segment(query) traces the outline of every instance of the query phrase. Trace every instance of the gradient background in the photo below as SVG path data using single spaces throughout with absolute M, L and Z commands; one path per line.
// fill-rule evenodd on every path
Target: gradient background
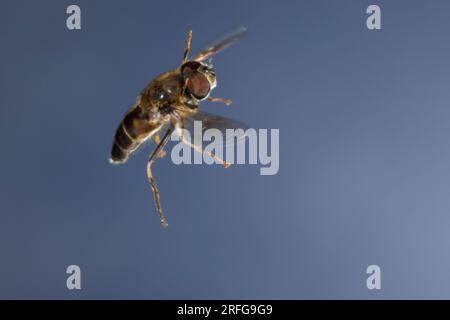
M 0 298 L 181 298 L 295 299 L 306 298 L 450 298 L 450 82 L 449 1 L 206 1 L 96 1 L 2 1 L 0 15 L 0 122 L 1 149 L 0 172 Z M 107 160 L 116 126 L 141 89 L 156 75 L 179 65 L 188 29 L 193 28 L 193 51 L 199 50 L 215 38 L 240 25 L 248 26 L 249 35 L 214 59 L 219 85 L 213 95 L 234 100 L 230 109 L 204 103 L 203 110 L 239 119 L 256 128 L 280 128 L 280 170 L 277 176 L 259 176 L 259 166 L 234 166 L 227 170 L 219 166 L 173 165 L 168 157 L 154 166 L 170 228 L 161 229 L 144 169 L 149 148 L 123 166 L 111 166 Z M 82 31 L 66 30 L 66 7 L 74 2 L 82 7 Z M 382 31 L 369 31 L 366 27 L 366 6 L 375 3 L 382 7 Z M 69 291 L 66 287 L 66 266 L 77 263 L 82 269 L 82 291 Z M 366 289 L 366 267 L 374 263 L 382 268 L 382 291 Z

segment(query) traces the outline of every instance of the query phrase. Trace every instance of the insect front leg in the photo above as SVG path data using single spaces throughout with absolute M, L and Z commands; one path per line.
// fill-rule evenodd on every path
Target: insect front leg
M 189 83 L 189 78 L 186 78 L 181 89 L 181 93 L 178 100 L 179 104 L 183 105 L 184 104 L 185 96 L 186 91 Z
M 188 38 L 187 41 L 186 46 L 183 57 L 182 62 L 181 64 L 183 65 L 187 60 L 190 50 L 190 45 L 192 37 L 192 30 L 190 30 L 188 34 Z
M 173 127 L 170 127 L 165 134 L 160 142 L 154 150 L 150 156 L 147 163 L 147 174 L 148 180 L 152 190 L 154 197 L 155 204 L 159 215 L 162 226 L 167 227 L 168 225 L 166 218 L 163 213 L 160 200 L 160 194 L 155 181 L 151 170 L 151 166 L 156 159 L 157 156 L 167 143 L 169 140 L 171 135 L 174 130 Z
M 208 97 L 207 100 L 211 102 L 221 102 L 228 106 L 232 104 L 232 101 L 229 99 L 220 98 Z

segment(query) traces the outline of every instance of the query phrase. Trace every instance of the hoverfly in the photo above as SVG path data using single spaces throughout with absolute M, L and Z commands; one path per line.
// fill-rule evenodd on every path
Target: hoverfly
M 231 104 L 230 99 L 214 98 L 210 96 L 211 91 L 217 86 L 217 79 L 211 63 L 205 61 L 241 38 L 246 32 L 246 28 L 241 28 L 218 41 L 191 59 L 188 59 L 192 35 L 192 31 L 189 32 L 181 64 L 177 69 L 169 71 L 158 76 L 145 87 L 132 106 L 125 114 L 116 132 L 109 162 L 116 164 L 125 163 L 133 152 L 147 141 L 153 140 L 156 145 L 147 162 L 147 173 L 148 181 L 152 190 L 157 211 L 162 225 L 167 226 L 167 222 L 161 206 L 160 194 L 151 170 L 151 167 L 156 158 L 165 156 L 164 148 L 173 132 L 180 129 L 192 131 L 194 121 L 202 121 L 203 130 L 210 128 L 215 128 L 224 132 L 227 128 L 245 128 L 245 125 L 230 119 L 209 114 L 199 111 L 199 105 L 201 101 L 221 102 L 227 105 Z M 180 133 L 180 140 L 199 152 L 198 146 L 186 139 Z M 229 167 L 228 163 L 213 154 L 209 154 L 217 163 L 221 163 L 225 167 Z M 166 130 L 162 137 L 159 135 Z

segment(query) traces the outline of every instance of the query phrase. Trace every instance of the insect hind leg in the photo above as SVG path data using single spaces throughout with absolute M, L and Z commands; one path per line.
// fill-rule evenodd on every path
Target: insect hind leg
M 224 168 L 228 168 L 232 165 L 223 159 L 211 152 L 207 152 L 208 156 L 209 156 L 215 160 L 217 164 L 218 163 L 221 164 Z M 183 136 L 181 136 L 181 141 L 190 147 L 195 151 L 201 154 L 203 154 L 203 152 L 202 148 L 191 142 Z
M 167 220 L 162 210 L 160 198 L 160 194 L 151 170 L 151 166 L 156 159 L 160 152 L 168 142 L 171 135 L 174 130 L 171 126 L 167 131 L 160 142 L 154 150 L 150 156 L 147 162 L 147 177 L 153 193 L 156 207 L 162 226 L 167 227 L 168 225 Z
M 153 137 L 153 141 L 154 141 L 156 145 L 160 144 L 161 140 L 160 136 L 157 132 Z M 161 149 L 158 156 L 160 157 L 158 158 L 162 158 L 165 157 L 166 153 L 162 147 Z

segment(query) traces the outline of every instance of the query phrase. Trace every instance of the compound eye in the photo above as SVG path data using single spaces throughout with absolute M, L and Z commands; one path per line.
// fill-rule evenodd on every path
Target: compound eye
M 182 74 L 184 79 L 194 72 L 197 72 L 201 66 L 202 65 L 198 62 L 194 61 L 187 61 L 182 67 Z
M 194 72 L 188 76 L 189 81 L 188 84 L 187 88 L 189 91 L 196 99 L 201 100 L 207 97 L 211 89 L 210 84 L 206 76 L 200 72 Z

